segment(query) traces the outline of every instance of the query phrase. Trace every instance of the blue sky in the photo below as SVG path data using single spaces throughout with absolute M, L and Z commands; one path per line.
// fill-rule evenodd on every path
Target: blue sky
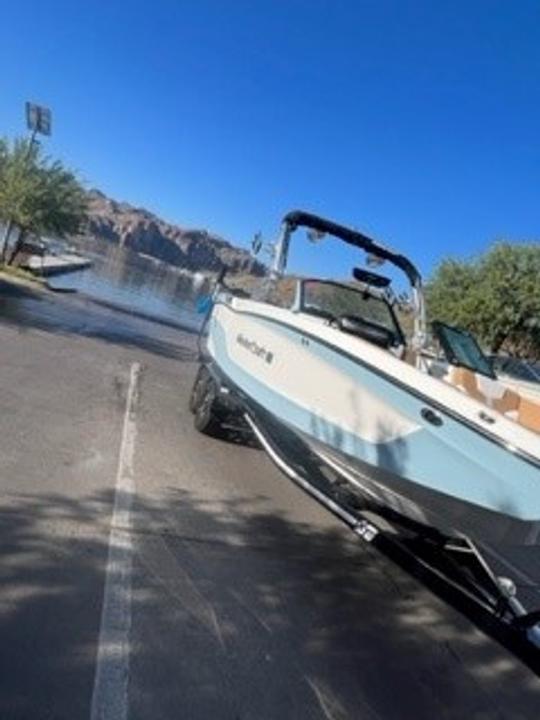
M 27 98 L 51 106 L 55 131 L 46 148 L 79 170 L 85 181 L 118 198 L 146 207 L 181 225 L 206 227 L 239 244 L 247 244 L 257 229 L 267 238 L 275 236 L 282 214 L 298 206 L 358 227 L 413 257 L 425 273 L 444 255 L 474 255 L 495 239 L 539 240 L 540 196 L 540 2 L 532 1 L 278 0 L 176 0 L 87 2 L 3 2 L 0 50 L 0 133 L 12 135 L 24 130 L 23 105 Z M 336 248 L 323 253 L 326 272 L 342 271 L 343 255 Z M 297 253 L 296 264 L 306 270 L 311 258 Z

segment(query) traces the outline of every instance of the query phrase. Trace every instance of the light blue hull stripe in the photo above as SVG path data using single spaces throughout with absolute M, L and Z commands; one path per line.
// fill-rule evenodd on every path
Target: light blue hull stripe
M 435 428 L 424 423 L 419 412 L 426 404 L 409 393 L 321 343 L 311 342 L 310 351 L 367 389 L 384 402 L 410 420 L 422 426 L 419 430 L 385 443 L 372 443 L 326 420 L 315 412 L 305 409 L 260 381 L 230 358 L 225 331 L 213 317 L 211 324 L 211 333 L 215 348 L 216 361 L 230 379 L 262 406 L 281 419 L 312 437 L 364 462 L 384 469 L 411 481 L 491 510 L 501 512 L 521 520 L 540 520 L 540 471 L 510 452 L 490 441 L 458 421 L 445 415 L 443 427 Z M 298 344 L 298 332 L 272 322 L 271 329 Z M 258 322 L 270 325 L 264 319 L 254 318 Z

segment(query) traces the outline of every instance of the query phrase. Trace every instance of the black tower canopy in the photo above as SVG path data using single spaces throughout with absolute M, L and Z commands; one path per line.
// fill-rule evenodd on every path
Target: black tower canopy
M 358 247 L 375 256 L 389 261 L 402 270 L 407 276 L 412 286 L 417 287 L 421 285 L 421 276 L 415 265 L 404 256 L 387 249 L 362 233 L 304 211 L 297 210 L 289 212 L 282 220 L 292 232 L 299 227 L 306 227 L 322 233 L 332 235 L 351 245 Z

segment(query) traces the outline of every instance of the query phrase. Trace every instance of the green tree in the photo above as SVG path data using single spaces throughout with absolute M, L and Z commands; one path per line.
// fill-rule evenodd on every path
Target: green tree
M 462 327 L 474 333 L 491 352 L 495 353 L 502 349 L 518 356 L 538 357 L 540 353 L 540 244 L 513 244 L 502 242 L 494 245 L 488 252 L 471 261 L 445 260 L 439 265 L 427 287 L 427 306 L 430 319 L 439 319 Z
M 44 156 L 39 145 L 24 139 L 17 139 L 11 143 L 6 139 L 0 139 L 0 220 L 8 230 L 14 226 L 18 231 L 18 237 L 8 259 L 8 232 L 4 232 L 4 240 L 0 248 L 0 261 L 13 262 L 25 239 L 30 235 L 50 234 L 58 237 L 77 232 L 85 217 L 85 194 L 84 190 L 73 172 L 64 167 L 62 163 Z

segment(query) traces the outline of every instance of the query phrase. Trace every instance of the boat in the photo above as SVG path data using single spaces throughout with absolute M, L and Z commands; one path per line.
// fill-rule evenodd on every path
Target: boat
M 201 363 L 190 401 L 197 429 L 219 435 L 233 407 L 248 423 L 275 461 L 292 474 L 307 476 L 306 466 L 324 468 L 354 490 L 362 507 L 416 530 L 423 537 L 441 540 L 441 545 L 470 550 L 486 569 L 494 561 L 505 567 L 509 578 L 488 573 L 492 586 L 514 597 L 516 577 L 540 584 L 540 403 L 499 381 L 491 363 L 471 334 L 441 322 L 434 322 L 428 335 L 421 273 L 410 259 L 358 231 L 303 211 L 286 214 L 273 254 L 272 270 L 252 296 L 228 286 L 224 279 L 218 284 L 201 339 Z M 358 250 L 358 262 L 349 281 L 286 275 L 291 240 L 305 230 L 311 239 L 344 243 Z M 410 287 L 406 302 L 395 293 L 390 277 L 379 272 L 385 262 L 404 275 Z M 404 316 L 413 327 L 409 338 L 401 325 Z M 521 549 L 529 560 L 526 568 L 516 560 Z M 526 614 L 532 625 L 540 616 Z
M 46 277 L 80 271 L 91 267 L 92 261 L 78 253 L 76 249 L 60 241 L 49 238 L 42 238 L 30 237 L 24 243 L 20 251 L 19 266 L 41 277 Z
M 37 275 L 45 277 L 80 271 L 89 268 L 92 264 L 91 260 L 75 253 L 64 253 L 60 254 L 30 255 L 21 266 Z

